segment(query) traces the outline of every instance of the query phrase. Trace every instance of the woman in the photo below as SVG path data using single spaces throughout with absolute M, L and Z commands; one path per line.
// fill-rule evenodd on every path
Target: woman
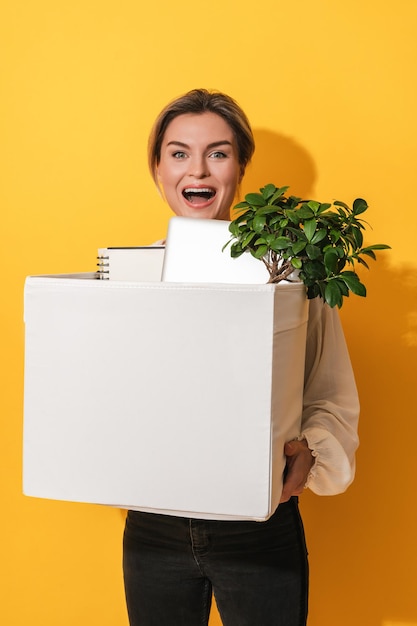
M 329 495 L 343 492 L 353 479 L 357 440 L 358 398 L 349 359 L 337 312 L 318 299 L 311 300 L 308 326 L 302 431 L 299 438 L 285 445 L 287 464 L 281 502 L 276 512 L 266 522 L 228 521 L 210 521 L 130 511 L 127 517 L 124 541 L 124 572 L 127 603 L 131 626 L 195 626 L 207 624 L 213 591 L 224 626 L 302 626 L 306 624 L 308 591 L 308 563 L 303 528 L 298 509 L 298 497 L 307 486 L 316 493 Z M 236 102 L 224 94 L 202 90 L 193 90 L 168 105 L 157 118 L 149 140 L 149 162 L 151 173 L 175 215 L 199 218 L 230 219 L 230 209 L 254 149 L 254 141 L 248 120 Z

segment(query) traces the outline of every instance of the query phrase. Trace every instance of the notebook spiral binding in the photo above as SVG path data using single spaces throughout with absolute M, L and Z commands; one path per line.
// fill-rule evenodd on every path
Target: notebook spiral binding
M 98 269 L 97 271 L 98 279 L 103 280 L 109 280 L 109 256 L 107 255 L 98 255 L 97 258 L 97 265 Z

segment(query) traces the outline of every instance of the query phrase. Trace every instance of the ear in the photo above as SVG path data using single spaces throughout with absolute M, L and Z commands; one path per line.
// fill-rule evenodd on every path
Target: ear
M 154 180 L 158 188 L 160 189 L 163 187 L 161 174 L 160 171 L 159 166 L 156 166 L 155 170 L 154 171 Z

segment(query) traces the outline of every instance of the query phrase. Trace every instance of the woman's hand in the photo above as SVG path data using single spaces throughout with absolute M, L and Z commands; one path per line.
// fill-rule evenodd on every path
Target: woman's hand
M 283 489 L 280 502 L 285 502 L 289 500 L 291 496 L 297 496 L 302 493 L 307 480 L 307 478 L 315 460 L 310 449 L 308 447 L 306 440 L 293 440 L 285 444 L 284 451 L 287 461 Z

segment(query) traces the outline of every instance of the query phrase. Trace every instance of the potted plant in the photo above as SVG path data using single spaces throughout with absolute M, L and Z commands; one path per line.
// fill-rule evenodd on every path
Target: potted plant
M 269 283 L 297 280 L 303 282 L 307 289 L 307 298 L 322 297 L 331 307 L 342 306 L 344 297 L 348 297 L 350 292 L 360 296 L 366 296 L 366 288 L 353 268 L 358 264 L 368 267 L 366 257 L 376 259 L 375 251 L 390 248 L 386 244 L 363 245 L 363 233 L 366 223 L 358 216 L 363 216 L 368 207 L 365 200 L 358 197 L 350 208 L 345 202 L 322 203 L 285 195 L 289 186 L 278 188 L 273 184 L 268 184 L 258 192 L 245 195 L 245 200 L 235 205 L 234 209 L 241 213 L 231 222 L 229 229 L 233 237 L 225 244 L 225 248 L 230 244 L 231 256 L 235 258 L 247 252 L 264 263 L 270 275 Z

